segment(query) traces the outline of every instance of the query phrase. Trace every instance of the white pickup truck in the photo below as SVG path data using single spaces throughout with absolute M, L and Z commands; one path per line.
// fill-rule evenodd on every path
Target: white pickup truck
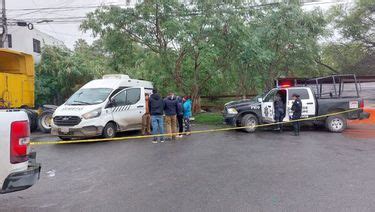
M 40 176 L 40 171 L 41 167 L 40 164 L 36 163 L 36 152 L 30 152 L 29 146 L 30 138 L 30 133 L 28 116 L 25 112 L 17 110 L 0 110 L 0 184 L 0 194 L 18 191 L 26 189 L 30 187 L 37 182 Z

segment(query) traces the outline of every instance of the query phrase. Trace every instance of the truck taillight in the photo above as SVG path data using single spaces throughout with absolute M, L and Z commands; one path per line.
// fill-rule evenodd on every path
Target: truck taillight
M 360 102 L 360 108 L 363 109 L 364 107 L 364 102 L 363 98 Z
M 21 163 L 27 161 L 28 161 L 28 147 L 30 140 L 30 132 L 29 125 L 28 121 L 16 121 L 11 124 L 11 128 L 10 135 L 11 133 L 10 154 L 10 161 L 12 164 Z

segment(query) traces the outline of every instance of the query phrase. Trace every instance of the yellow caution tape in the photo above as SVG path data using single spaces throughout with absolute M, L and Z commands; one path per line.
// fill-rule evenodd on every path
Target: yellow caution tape
M 192 132 L 174 133 L 164 134 L 152 135 L 130 136 L 124 137 L 108 138 L 86 139 L 81 140 L 59 141 L 31 141 L 30 144 L 33 145 L 41 145 L 62 144 L 85 143 L 95 142 L 112 141 L 122 141 L 134 139 L 153 138 L 155 137 L 168 136 L 183 134 L 183 135 L 190 134 L 207 133 L 214 132 L 227 131 L 241 129 L 249 128 L 249 126 L 243 126 L 241 127 L 233 127 L 214 129 L 204 130 L 190 131 Z M 360 108 L 355 108 L 357 109 L 352 109 L 333 113 L 317 116 L 306 118 L 296 120 L 292 120 L 283 122 L 280 122 L 265 124 L 254 125 L 255 128 L 271 126 L 282 124 L 297 122 L 310 120 L 314 120 L 326 117 L 343 114 L 356 111 L 359 110 L 363 110 Z

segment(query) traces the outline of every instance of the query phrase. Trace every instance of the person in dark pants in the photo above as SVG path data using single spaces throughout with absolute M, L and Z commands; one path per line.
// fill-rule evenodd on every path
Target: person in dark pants
M 177 137 L 178 138 L 182 138 L 183 136 L 184 127 L 183 122 L 183 101 L 181 97 L 177 97 L 178 110 L 177 113 L 177 120 L 178 124 L 179 134 Z
M 275 121 L 278 122 L 278 123 L 283 121 L 285 115 L 284 110 L 284 104 L 279 93 L 275 97 L 274 101 L 275 115 Z M 282 124 L 278 124 L 275 130 L 279 130 L 277 131 L 282 132 Z
M 166 127 L 166 133 L 169 134 L 168 138 L 165 140 L 174 140 L 176 139 L 177 127 L 177 118 L 178 106 L 176 98 L 174 94 L 175 93 L 170 93 L 168 97 L 164 99 L 164 108 Z
M 292 118 L 292 120 L 297 120 L 301 118 L 302 108 L 302 103 L 299 97 L 301 97 L 297 94 L 293 94 L 292 96 L 294 101 L 291 109 L 293 113 Z M 294 123 L 293 121 L 294 134 L 295 136 L 299 136 L 300 129 L 300 125 L 299 121 L 295 121 Z
M 150 135 L 151 133 L 151 117 L 149 107 L 149 94 L 146 93 L 145 96 L 145 113 L 142 117 L 142 135 Z
M 161 136 L 157 136 L 159 134 L 163 134 L 164 132 L 164 123 L 163 119 L 164 107 L 164 102 L 160 95 L 158 94 L 156 89 L 154 89 L 152 94 L 149 99 L 149 107 L 151 118 L 152 130 L 152 134 L 156 136 L 154 137 L 152 143 L 158 143 L 158 139 L 160 139 L 160 142 L 163 143 L 165 138 Z
M 183 100 L 184 103 L 183 104 L 184 122 L 185 128 L 185 135 L 191 135 L 191 128 L 190 119 L 192 115 L 192 102 L 189 96 L 185 96 Z

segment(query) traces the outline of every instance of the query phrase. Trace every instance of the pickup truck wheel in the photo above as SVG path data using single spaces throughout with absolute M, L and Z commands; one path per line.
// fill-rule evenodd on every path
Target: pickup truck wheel
M 241 120 L 241 126 L 243 127 L 248 126 L 247 128 L 243 128 L 243 132 L 244 131 L 248 133 L 251 133 L 255 131 L 256 129 L 256 125 L 258 125 L 258 121 L 257 117 L 251 114 L 247 114 L 243 116 Z
M 104 127 L 102 135 L 105 138 L 111 138 L 115 137 L 116 133 L 116 127 L 114 123 L 109 123 Z
M 345 117 L 343 116 L 338 115 L 336 116 L 331 116 L 326 119 L 326 125 L 327 129 L 331 132 L 340 133 L 344 131 L 347 127 L 347 121 Z

